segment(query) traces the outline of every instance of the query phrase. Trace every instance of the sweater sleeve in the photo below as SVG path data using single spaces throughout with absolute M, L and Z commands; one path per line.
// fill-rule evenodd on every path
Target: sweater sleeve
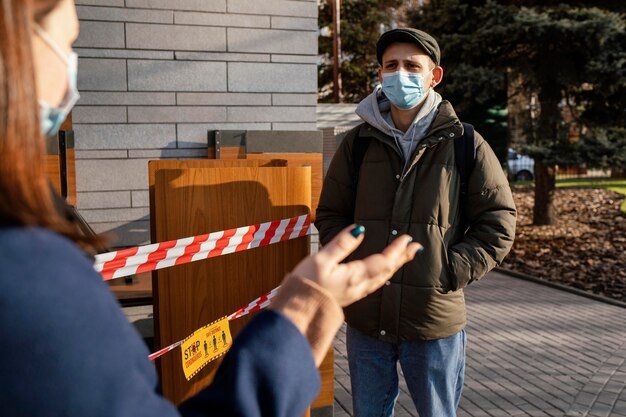
M 89 417 L 172 416 L 178 415 L 175 407 L 157 392 L 158 381 L 154 367 L 147 358 L 149 351 L 136 331 L 128 322 L 109 289 L 83 253 L 69 241 L 48 231 L 22 228 L 11 231 L 0 230 L 0 333 L 3 339 L 0 349 L 0 415 L 29 417 L 40 416 Z
M 271 308 L 282 313 L 294 324 L 307 339 L 311 347 L 316 366 L 320 365 L 332 344 L 335 335 L 343 322 L 344 317 L 342 308 L 325 289 L 308 279 L 290 275 L 284 280 L 279 292 L 272 301 Z
M 273 416 L 282 417 L 302 415 L 319 391 L 320 380 L 307 340 L 289 319 L 276 312 L 270 311 L 258 314 L 237 338 L 218 371 L 213 384 L 182 405 L 179 410 L 160 395 L 154 365 L 146 358 L 149 352 L 134 328 L 130 325 L 101 277 L 78 249 L 70 242 L 47 231 L 19 229 L 10 232 L 0 229 L 0 331 L 3 339 L 0 348 L 0 415 L 28 417 L 42 416 L 59 417 L 142 417 L 205 416 L 238 417 Z

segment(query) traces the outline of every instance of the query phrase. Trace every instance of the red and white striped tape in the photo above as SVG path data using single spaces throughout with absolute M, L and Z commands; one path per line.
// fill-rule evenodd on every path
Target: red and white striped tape
M 229 315 L 227 320 L 231 321 L 251 313 L 262 309 L 266 307 L 270 304 L 271 300 L 277 293 L 280 286 L 275 288 L 268 293 L 252 301 L 248 305 Z M 173 350 L 182 344 L 183 340 L 180 340 L 147 356 L 150 360 L 154 360 L 159 357 Z
M 152 271 L 164 268 L 264 246 L 300 237 L 309 234 L 310 217 L 308 214 L 300 216 L 258 224 L 175 240 L 96 255 L 95 269 L 102 274 L 104 280 L 110 280 L 144 272 Z
M 174 349 L 182 344 L 183 340 L 181 340 L 169 346 L 159 350 L 149 355 L 148 358 L 152 361 L 168 352 L 172 351 Z
M 239 318 L 248 314 L 262 309 L 269 305 L 272 298 L 276 295 L 278 290 L 281 287 L 277 287 L 268 293 L 250 302 L 247 306 L 228 316 L 229 321 Z

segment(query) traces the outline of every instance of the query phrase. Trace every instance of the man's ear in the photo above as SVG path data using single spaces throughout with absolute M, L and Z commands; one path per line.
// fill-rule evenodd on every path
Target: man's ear
M 382 86 L 382 67 L 379 67 L 378 70 L 378 76 L 379 82 Z
M 431 87 L 433 88 L 441 82 L 443 77 L 443 68 L 439 66 L 438 66 L 433 69 L 433 77 L 431 83 Z

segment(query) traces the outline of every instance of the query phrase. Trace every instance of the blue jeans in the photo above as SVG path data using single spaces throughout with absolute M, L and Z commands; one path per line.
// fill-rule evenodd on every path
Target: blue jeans
M 399 360 L 413 402 L 420 417 L 455 417 L 461 397 L 464 378 L 466 334 L 464 330 L 447 338 L 425 341 L 410 341 L 394 344 L 383 342 L 362 333 L 348 326 L 346 339 L 355 417 L 388 417 L 393 416 L 394 405 L 399 393 L 397 364 Z

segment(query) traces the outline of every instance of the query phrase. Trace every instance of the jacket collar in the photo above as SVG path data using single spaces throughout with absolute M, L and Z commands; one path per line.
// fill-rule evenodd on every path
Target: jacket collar
M 438 142 L 447 139 L 452 139 L 457 136 L 462 135 L 463 131 L 463 127 L 452 106 L 449 101 L 442 101 L 437 110 L 437 115 L 433 121 L 430 129 L 421 145 L 429 147 L 432 146 Z
M 433 146 L 440 141 L 446 139 L 452 139 L 457 136 L 462 135 L 463 131 L 463 127 L 452 106 L 448 101 L 444 100 L 440 104 L 437 109 L 437 114 L 431 125 L 425 137 L 418 146 L 418 148 L 425 147 L 429 147 Z M 358 137 L 370 137 L 375 138 L 391 146 L 395 149 L 397 148 L 393 138 L 368 124 L 364 123 L 359 127 Z

